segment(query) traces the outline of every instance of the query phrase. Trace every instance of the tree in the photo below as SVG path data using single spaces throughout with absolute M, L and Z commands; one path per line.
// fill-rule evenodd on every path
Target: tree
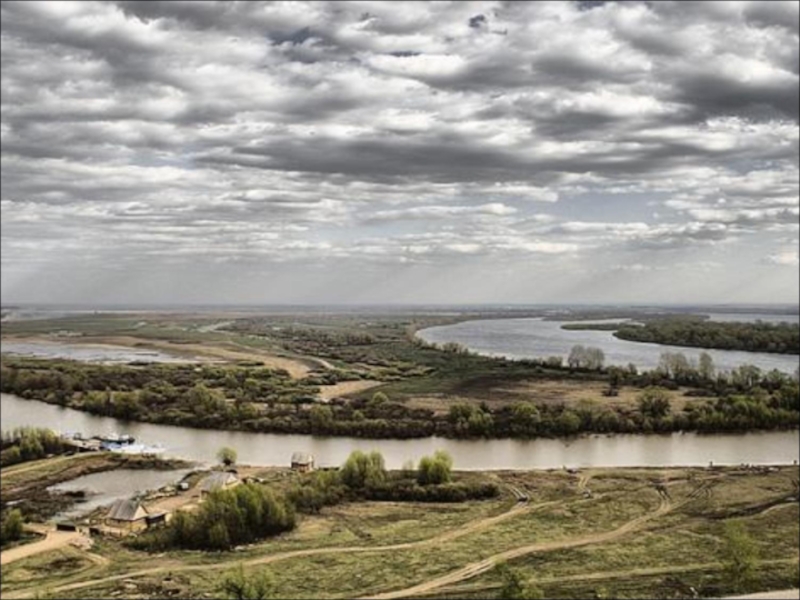
M 529 402 L 516 402 L 512 408 L 513 422 L 512 427 L 515 432 L 531 435 L 534 433 L 541 420 L 540 412 L 535 405 Z
M 581 345 L 576 345 L 571 348 L 571 350 L 567 360 L 568 365 L 570 369 L 578 368 L 582 366 L 583 358 L 585 354 L 585 348 Z
M 602 369 L 605 358 L 603 351 L 599 348 L 593 347 L 585 347 L 580 345 L 573 346 L 567 359 L 568 365 L 571 369 L 578 368 L 582 368 L 596 370 Z
M 670 404 L 669 397 L 666 391 L 662 389 L 654 387 L 649 387 L 638 397 L 639 409 L 641 414 L 646 417 L 657 419 L 665 417 L 670 411 Z
M 751 580 L 754 574 L 757 561 L 757 548 L 752 539 L 739 521 L 729 521 L 725 523 L 723 552 L 725 571 L 738 589 Z
M 711 380 L 714 376 L 715 368 L 712 357 L 706 352 L 701 352 L 699 356 L 699 372 L 702 378 L 707 380 Z
M 569 409 L 564 409 L 556 420 L 556 424 L 559 431 L 564 434 L 569 435 L 577 433 L 581 425 L 581 419 L 575 412 Z
M 8 466 L 16 464 L 23 460 L 20 450 L 18 446 L 13 446 L 2 453 L 2 466 Z
M 669 352 L 665 352 L 660 355 L 659 369 L 663 371 L 667 376 L 677 380 L 682 380 L 688 377 L 692 373 L 693 368 L 685 355 L 679 352 L 673 353 Z
M 586 358 L 587 368 L 594 370 L 599 370 L 603 368 L 605 357 L 604 353 L 601 348 L 591 347 L 586 347 Z
M 243 566 L 240 564 L 237 568 L 232 570 L 225 575 L 219 583 L 218 589 L 228 598 L 235 600 L 265 600 L 272 597 L 275 586 L 274 582 L 269 572 L 263 570 L 257 574 L 251 577 L 247 577 L 244 572 Z
M 357 450 L 352 452 L 343 466 L 340 471 L 342 482 L 352 489 L 360 489 L 376 487 L 385 481 L 386 475 L 384 460 L 381 454 L 376 451 L 366 454 Z
M 43 457 L 44 455 L 44 450 L 41 443 L 37 437 L 27 435 L 22 437 L 19 448 L 20 448 L 20 453 L 25 461 Z
M 23 519 L 22 514 L 18 509 L 12 509 L 3 521 L 0 531 L 0 535 L 3 544 L 20 539 L 22 534 Z
M 377 391 L 372 397 L 368 404 L 369 407 L 376 407 L 389 402 L 388 396 L 383 392 Z
M 217 457 L 220 462 L 227 467 L 228 467 L 236 463 L 237 459 L 237 452 L 233 449 L 229 447 L 222 447 L 217 453 Z
M 421 485 L 438 484 L 446 483 L 451 480 L 452 462 L 452 458 L 444 451 L 439 450 L 434 453 L 433 457 L 424 456 L 420 461 L 417 476 L 418 483 Z
M 753 365 L 746 364 L 731 370 L 731 380 L 733 385 L 744 391 L 749 391 L 761 380 L 761 369 Z
M 330 407 L 316 403 L 309 412 L 312 430 L 317 431 L 325 431 L 332 422 L 333 420 L 333 413 Z
M 209 547 L 216 550 L 228 550 L 231 546 L 230 536 L 225 523 L 221 521 L 218 521 L 211 526 L 208 533 Z

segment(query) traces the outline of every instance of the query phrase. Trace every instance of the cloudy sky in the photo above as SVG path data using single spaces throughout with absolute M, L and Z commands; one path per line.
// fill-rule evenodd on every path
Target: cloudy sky
M 2 302 L 303 303 L 798 302 L 798 2 L 409 2 L 2 2 Z

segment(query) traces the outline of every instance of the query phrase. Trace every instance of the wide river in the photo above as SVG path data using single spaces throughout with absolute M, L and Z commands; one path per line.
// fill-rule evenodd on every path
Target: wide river
M 605 364 L 625 366 L 632 363 L 640 369 L 657 368 L 662 352 L 680 352 L 690 359 L 696 360 L 701 352 L 705 351 L 711 356 L 717 370 L 729 370 L 745 364 L 752 364 L 764 370 L 776 369 L 788 373 L 794 373 L 800 363 L 799 355 L 790 355 L 691 348 L 622 340 L 614 337 L 612 331 L 582 330 L 562 330 L 562 324 L 571 321 L 546 321 L 539 318 L 472 320 L 450 325 L 427 328 L 417 332 L 418 336 L 427 342 L 440 344 L 456 342 L 478 353 L 491 356 L 504 356 L 511 359 L 544 358 L 551 356 L 567 357 L 574 345 L 594 346 L 602 349 L 605 355 Z M 751 321 L 757 320 L 798 322 L 798 316 L 711 314 L 712 320 Z M 615 322 L 595 320 L 591 322 Z
M 319 466 L 337 466 L 343 463 L 351 451 L 358 449 L 365 451 L 378 450 L 383 454 L 388 468 L 399 468 L 408 460 L 416 461 L 438 449 L 446 450 L 453 457 L 455 468 L 465 470 L 531 469 L 602 466 L 614 467 L 707 465 L 711 460 L 716 464 L 768 464 L 789 463 L 800 458 L 800 431 L 757 433 L 701 435 L 696 434 L 588 436 L 565 440 L 542 439 L 529 441 L 513 440 L 453 440 L 441 438 L 426 438 L 410 440 L 368 440 L 356 438 L 266 434 L 208 430 L 121 421 L 2 393 L 0 397 L 1 421 L 3 431 L 20 426 L 48 427 L 61 432 L 80 432 L 86 435 L 105 434 L 113 432 L 131 434 L 141 443 L 165 446 L 165 455 L 211 464 L 219 447 L 228 446 L 237 450 L 239 463 L 269 466 L 288 466 L 292 452 L 301 451 L 313 453 Z

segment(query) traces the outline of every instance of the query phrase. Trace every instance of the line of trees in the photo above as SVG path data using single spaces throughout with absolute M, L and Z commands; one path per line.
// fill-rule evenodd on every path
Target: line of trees
M 49 455 L 64 453 L 70 449 L 56 433 L 49 429 L 29 427 L 23 427 L 4 432 L 1 437 L 0 466 L 9 466 L 23 462 L 44 458 Z
M 664 319 L 647 322 L 643 325 L 622 324 L 614 334 L 617 338 L 633 341 L 692 347 L 788 354 L 800 354 L 800 325 L 791 323 L 767 323 L 759 321 L 754 323 L 705 321 L 686 319 Z

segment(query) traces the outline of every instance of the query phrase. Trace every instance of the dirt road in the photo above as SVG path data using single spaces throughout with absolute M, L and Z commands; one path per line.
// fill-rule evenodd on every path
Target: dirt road
M 72 543 L 81 543 L 85 538 L 84 534 L 77 532 L 73 532 L 50 530 L 46 532 L 46 538 L 40 541 L 22 545 L 0 553 L 0 565 L 5 565 L 24 558 L 51 551 L 61 548 Z
M 534 544 L 505 551 L 468 565 L 450 573 L 427 582 L 403 589 L 365 597 L 363 600 L 388 600 L 429 593 L 445 586 L 449 586 L 462 581 L 469 579 L 493 569 L 497 563 L 514 559 L 529 554 L 537 552 L 546 552 L 571 548 L 610 541 L 623 536 L 636 530 L 649 521 L 665 514 L 677 507 L 672 505 L 668 500 L 662 499 L 660 506 L 655 511 L 632 520 L 612 531 L 564 540 Z
M 274 554 L 245 561 L 230 560 L 210 565 L 183 565 L 176 562 L 162 566 L 48 588 L 50 592 L 69 591 L 125 579 L 167 572 L 180 572 L 224 569 L 237 562 L 246 566 L 264 565 L 290 559 L 327 554 L 338 554 L 382 552 L 428 546 L 456 539 L 511 518 L 558 503 L 553 501 L 534 505 L 518 503 L 499 515 L 478 519 L 458 528 L 424 540 L 381 546 L 357 546 L 341 548 L 331 547 L 305 549 Z M 498 561 L 507 560 L 535 552 L 543 552 L 609 541 L 635 531 L 648 521 L 663 515 L 683 504 L 673 505 L 663 499 L 661 505 L 653 512 L 630 521 L 618 528 L 608 532 L 564 540 L 537 544 L 509 550 L 472 564 L 447 575 L 413 587 L 368 597 L 378 599 L 398 598 L 420 594 L 465 580 L 492 569 Z M 40 590 L 34 588 L 23 592 L 5 593 L 4 598 L 30 598 Z
M 203 570 L 216 570 L 228 568 L 235 563 L 241 563 L 247 566 L 263 565 L 290 559 L 325 554 L 334 554 L 379 552 L 414 548 L 450 541 L 517 516 L 526 512 L 530 512 L 557 503 L 552 501 L 534 505 L 517 503 L 501 514 L 474 520 L 458 528 L 424 540 L 381 546 L 359 546 L 340 548 L 333 547 L 315 548 L 284 552 L 257 558 L 242 562 L 234 559 L 210 565 L 185 565 L 174 562 L 157 567 L 101 578 L 89 580 L 48 588 L 49 593 L 74 590 L 119 580 L 167 572 L 181 572 Z M 4 598 L 28 598 L 43 590 L 35 588 L 22 592 L 10 592 L 2 594 Z
M 320 398 L 326 401 L 338 397 L 372 388 L 383 384 L 384 382 L 369 380 L 358 380 L 354 381 L 346 381 L 331 385 L 326 385 L 320 386 Z

